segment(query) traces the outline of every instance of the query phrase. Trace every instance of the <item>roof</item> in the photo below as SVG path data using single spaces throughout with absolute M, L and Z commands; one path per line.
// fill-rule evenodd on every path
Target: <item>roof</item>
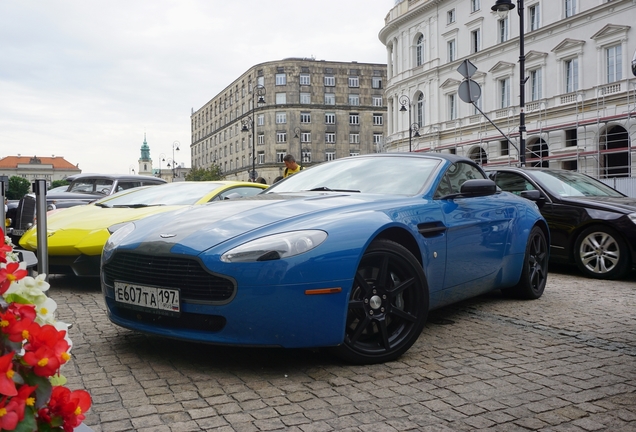
M 28 156 L 6 156 L 0 160 L 0 168 L 9 169 L 17 169 L 19 165 L 51 165 L 53 169 L 64 170 L 79 170 L 78 166 L 74 165 L 66 160 L 62 156 L 46 157 Z

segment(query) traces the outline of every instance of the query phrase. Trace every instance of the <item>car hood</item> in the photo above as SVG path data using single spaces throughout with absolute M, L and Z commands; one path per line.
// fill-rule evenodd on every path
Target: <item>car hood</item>
M 147 218 L 136 223 L 137 229 L 127 236 L 123 243 L 133 248 L 144 242 L 141 251 L 168 253 L 174 245 L 179 244 L 171 253 L 197 253 L 243 234 L 269 226 L 273 229 L 271 233 L 263 231 L 263 235 L 283 231 L 289 231 L 314 228 L 313 218 L 320 217 L 322 227 L 327 224 L 333 210 L 337 209 L 338 217 L 346 217 L 347 212 L 378 210 L 378 201 L 387 204 L 407 198 L 382 195 L 323 193 L 314 192 L 307 194 L 266 194 L 234 201 L 224 201 L 190 208 Z M 286 223 L 285 227 L 277 231 L 278 223 Z
M 93 201 L 97 199 L 103 198 L 107 195 L 98 193 L 90 193 L 68 192 L 60 192 L 52 194 L 46 196 L 47 201 L 58 200 L 83 200 L 88 202 Z
M 636 198 L 628 197 L 565 197 L 561 199 L 565 202 L 576 205 L 595 208 L 604 210 L 615 211 L 628 214 L 631 213 L 636 212 Z

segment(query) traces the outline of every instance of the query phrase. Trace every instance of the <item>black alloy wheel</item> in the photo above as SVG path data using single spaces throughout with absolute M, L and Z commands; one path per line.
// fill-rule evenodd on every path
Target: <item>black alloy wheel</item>
M 428 314 L 429 296 L 427 283 L 421 264 L 406 248 L 392 241 L 380 239 L 373 242 L 363 256 L 356 273 L 349 301 L 344 343 L 335 349 L 336 355 L 351 363 L 360 364 L 369 364 L 380 363 L 396 359 L 409 349 L 420 335 Z
M 548 246 L 545 233 L 539 226 L 534 226 L 528 237 L 521 276 L 519 282 L 513 287 L 502 290 L 504 293 L 513 297 L 523 299 L 537 299 L 541 297 L 544 291 L 547 282 L 548 272 L 548 263 L 549 255 Z
M 609 280 L 623 277 L 629 269 L 629 252 L 627 246 L 619 233 L 609 227 L 599 226 L 593 226 L 581 232 L 575 243 L 574 258 L 578 268 L 587 276 L 592 278 Z

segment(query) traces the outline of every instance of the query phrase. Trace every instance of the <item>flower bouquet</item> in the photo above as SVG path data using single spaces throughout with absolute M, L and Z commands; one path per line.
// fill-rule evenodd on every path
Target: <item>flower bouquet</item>
M 10 239 L 0 232 L 5 239 L 0 244 L 0 431 L 20 431 L 71 432 L 82 423 L 91 404 L 91 398 L 88 392 L 81 390 L 72 391 L 65 387 L 66 380 L 60 373 L 60 367 L 70 359 L 69 351 L 72 345 L 67 333 L 68 325 L 55 320 L 56 302 L 45 294 L 49 287 L 44 274 L 32 278 L 16 257 Z

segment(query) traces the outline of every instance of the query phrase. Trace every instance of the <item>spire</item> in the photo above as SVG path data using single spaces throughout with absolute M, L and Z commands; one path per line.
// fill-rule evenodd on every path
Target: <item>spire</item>
M 147 143 L 146 138 L 146 134 L 144 131 L 144 139 L 143 143 L 141 147 L 141 156 L 140 160 L 149 161 L 150 159 L 150 149 Z

